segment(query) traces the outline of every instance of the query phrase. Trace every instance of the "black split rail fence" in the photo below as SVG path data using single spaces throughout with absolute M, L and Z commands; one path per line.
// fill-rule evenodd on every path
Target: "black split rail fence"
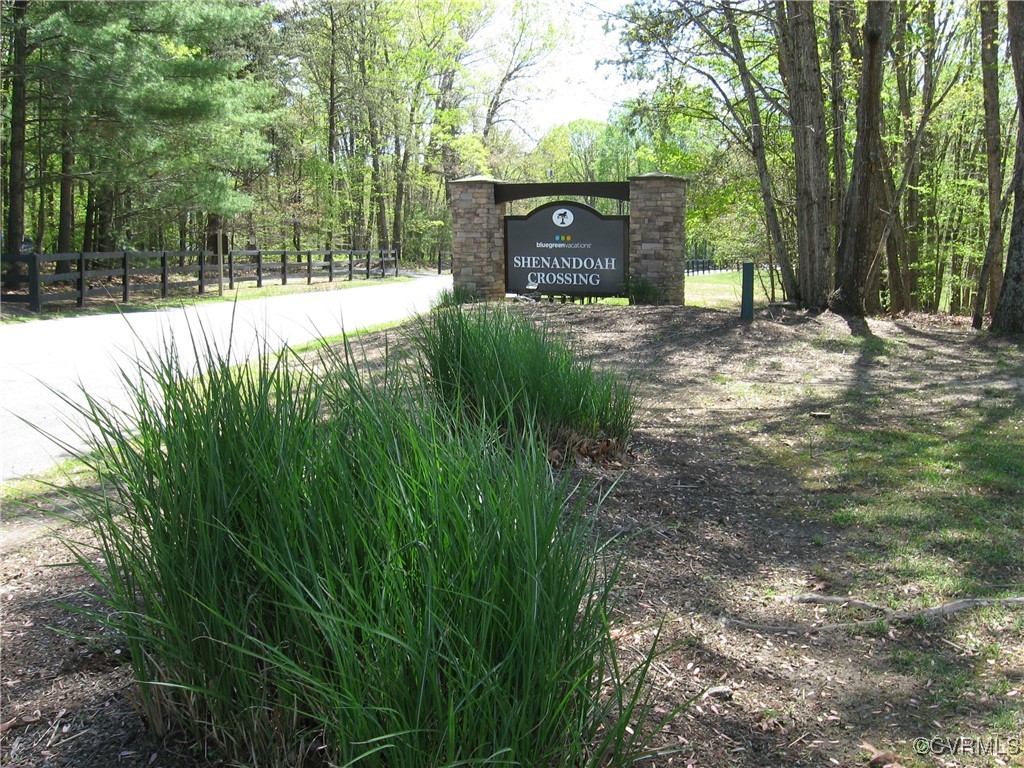
M 81 307 L 89 297 L 118 298 L 128 304 L 133 295 L 146 294 L 167 298 L 173 293 L 196 290 L 199 295 L 219 290 L 221 286 L 232 290 L 240 283 L 255 282 L 259 289 L 269 283 L 286 285 L 290 283 L 382 278 L 399 275 L 399 262 L 395 250 L 361 250 L 290 251 L 286 250 L 234 250 L 226 253 L 221 264 L 213 251 L 122 251 L 95 253 L 31 254 L 4 258 L 5 264 L 20 264 L 27 267 L 26 274 L 8 277 L 7 282 L 15 284 L 1 295 L 3 301 L 27 303 L 32 311 L 40 311 L 44 304 L 74 301 Z

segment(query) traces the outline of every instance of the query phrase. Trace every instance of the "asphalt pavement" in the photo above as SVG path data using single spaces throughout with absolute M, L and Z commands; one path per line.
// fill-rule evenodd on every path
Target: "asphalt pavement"
M 84 447 L 84 420 L 61 396 L 80 404 L 83 390 L 113 408 L 128 406 L 127 385 L 120 371 L 131 371 L 138 356 L 160 350 L 168 340 L 175 340 L 184 366 L 195 365 L 190 338 L 197 330 L 220 350 L 230 349 L 233 361 L 241 362 L 265 351 L 396 321 L 427 311 L 435 297 L 452 284 L 450 276 L 419 276 L 408 282 L 235 301 L 185 305 L 176 309 L 42 320 L 0 325 L 0 480 L 6 481 L 40 473 L 65 460 Z

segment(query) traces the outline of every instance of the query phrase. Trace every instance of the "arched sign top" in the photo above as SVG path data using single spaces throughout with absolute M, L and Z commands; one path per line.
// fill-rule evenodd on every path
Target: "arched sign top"
M 590 206 L 562 200 L 541 205 L 526 215 L 505 217 L 506 276 L 506 291 L 522 294 L 534 290 L 546 293 L 580 296 L 613 296 L 622 294 L 627 267 L 628 216 L 604 216 Z
M 628 216 L 614 215 L 606 216 L 593 207 L 583 203 L 565 200 L 559 200 L 545 203 L 533 209 L 524 215 L 505 216 L 506 220 L 526 220 L 534 217 L 543 218 L 545 211 L 550 212 L 551 223 L 562 226 L 572 222 L 577 214 L 581 212 L 585 215 L 589 215 L 604 220 L 628 220 Z M 554 209 L 565 209 L 568 216 L 560 219 L 561 224 L 555 221 L 560 211 Z
M 539 183 L 510 183 L 496 182 L 494 186 L 494 200 L 496 204 L 510 202 L 515 200 L 542 197 L 571 195 L 614 199 L 628 202 L 630 198 L 630 182 L 561 182 Z

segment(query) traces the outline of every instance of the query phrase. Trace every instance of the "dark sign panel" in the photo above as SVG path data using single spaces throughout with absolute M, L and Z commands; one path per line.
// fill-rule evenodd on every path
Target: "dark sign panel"
M 614 296 L 624 294 L 627 259 L 628 216 L 603 216 L 588 206 L 576 203 L 556 202 L 541 206 L 524 216 L 505 217 L 506 291 L 513 293 L 535 292 L 571 296 Z

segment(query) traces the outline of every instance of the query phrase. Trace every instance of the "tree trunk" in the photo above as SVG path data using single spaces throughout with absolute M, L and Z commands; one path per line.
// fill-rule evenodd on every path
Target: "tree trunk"
M 1018 107 L 1018 126 L 1013 184 L 1014 203 L 1002 290 L 994 314 L 990 330 L 999 333 L 1024 333 L 1024 174 L 1021 169 L 1024 165 L 1024 2 L 1007 2 L 1007 15 L 1010 49 Z
M 83 227 L 83 239 L 82 250 L 86 252 L 93 252 L 96 250 L 95 246 L 96 208 L 96 192 L 95 185 L 90 181 L 86 181 L 86 193 L 85 216 Z
M 898 252 L 898 262 L 901 273 L 900 284 L 906 287 L 905 309 L 917 309 L 918 264 L 920 256 L 921 209 L 919 189 L 922 161 L 914 129 L 914 111 L 912 100 L 917 80 L 916 69 L 917 57 L 907 50 L 907 42 L 910 35 L 908 19 L 914 8 L 906 4 L 898 4 L 893 35 L 893 64 L 897 82 L 898 108 L 902 123 L 903 161 L 905 175 L 906 203 L 902 210 L 906 236 Z M 934 28 L 934 2 L 925 2 L 926 29 L 930 30 L 921 53 L 924 60 L 921 101 L 923 115 L 929 112 L 934 91 L 933 60 L 935 51 Z M 899 198 L 889 168 L 886 182 L 894 200 Z
M 877 0 L 869 3 L 864 28 L 864 53 L 857 111 L 857 131 L 851 179 L 844 216 L 843 238 L 839 245 L 836 258 L 837 288 L 830 298 L 829 306 L 836 313 L 858 316 L 865 315 L 865 292 L 868 269 L 877 244 L 872 241 L 872 230 L 878 217 L 877 184 L 874 177 L 881 172 L 880 152 L 881 94 L 883 64 L 888 41 L 891 12 L 891 0 Z
M 900 212 L 901 202 L 906 192 L 910 169 L 917 155 L 916 142 L 907 151 L 910 160 L 904 167 L 904 178 L 898 189 L 892 172 L 891 161 L 883 144 L 879 142 L 880 173 L 874 175 L 877 184 L 876 199 L 880 202 L 879 214 L 882 219 L 873 232 L 871 241 L 878 243 L 874 258 L 875 266 L 880 265 L 884 251 L 889 277 L 890 310 L 894 315 L 910 309 L 904 277 L 907 239 Z
M 11 53 L 11 131 L 8 152 L 9 171 L 8 194 L 8 218 L 6 230 L 6 251 L 12 255 L 19 255 L 25 233 L 26 153 L 26 132 L 27 112 L 26 79 L 28 49 L 25 19 L 27 8 L 27 0 L 15 0 L 13 7 L 13 18 L 14 28 Z M 17 284 L 15 278 L 22 273 L 21 265 L 8 264 L 4 272 L 3 283 L 5 288 L 14 288 Z
M 397 171 L 396 176 L 391 246 L 396 252 L 396 258 L 402 258 L 402 234 L 407 177 L 410 159 L 409 145 L 412 140 L 411 134 L 403 144 L 396 134 L 395 139 L 395 147 Z M 410 134 L 412 129 L 410 120 Z
M 767 226 L 772 243 L 787 299 L 800 302 L 801 298 L 789 256 L 786 250 L 772 189 L 763 136 L 763 127 L 758 99 L 746 61 L 733 10 L 729 3 L 724 3 L 723 10 L 728 24 L 734 60 L 737 66 L 750 116 L 748 136 L 757 169 Z
M 178 221 L 178 248 L 180 252 L 178 259 L 178 266 L 182 268 L 185 264 L 185 257 L 184 252 L 186 251 L 188 243 L 187 237 L 188 233 L 188 213 L 182 213 Z
M 48 180 L 48 168 L 50 153 L 49 141 L 44 137 L 43 124 L 44 100 L 43 85 L 41 79 L 37 83 L 36 115 L 38 126 L 36 133 L 37 155 L 36 160 L 37 164 L 36 171 L 38 182 L 36 225 L 34 236 L 35 249 L 39 252 L 43 251 L 49 224 L 49 206 L 52 194 Z
M 799 293 L 804 306 L 813 310 L 822 310 L 827 305 L 829 284 L 829 266 L 831 247 L 829 240 L 829 209 L 830 187 L 825 119 L 824 92 L 818 50 L 818 42 L 813 3 L 788 1 L 776 3 L 776 31 L 780 49 L 780 60 L 789 98 L 796 176 L 796 215 L 799 273 Z
M 830 87 L 830 100 L 832 111 L 832 157 L 834 185 L 832 190 L 830 214 L 833 232 L 833 242 L 839 243 L 842 234 L 841 225 L 847 185 L 846 132 L 847 103 L 845 97 L 845 79 L 841 52 L 842 30 L 843 26 L 839 7 L 850 0 L 833 0 L 829 5 Z
M 74 227 L 75 222 L 74 191 L 75 185 L 74 168 L 75 156 L 73 138 L 70 129 L 65 126 L 62 130 L 61 163 L 59 214 L 57 249 L 58 253 L 68 253 L 73 251 Z M 66 271 L 70 271 L 71 262 L 62 262 L 67 265 Z
M 327 237 L 327 247 L 332 250 L 335 246 L 335 226 L 338 213 L 337 202 L 339 189 L 338 176 L 338 163 L 340 151 L 340 139 L 338 127 L 339 98 L 338 89 L 338 37 L 340 33 L 336 9 L 333 4 L 328 6 L 330 39 L 330 48 L 328 82 L 328 102 L 327 106 L 328 118 L 327 133 L 328 151 L 327 155 L 330 168 L 331 201 L 329 208 L 329 219 Z
M 113 250 L 113 226 L 115 199 L 115 193 L 107 188 L 101 188 L 96 200 L 96 250 L 100 252 L 108 252 Z
M 220 215 L 211 213 L 207 215 L 205 242 L 205 249 L 209 251 L 208 263 L 214 264 L 218 263 L 218 253 L 227 254 L 229 249 L 224 217 Z M 221 246 L 218 252 L 218 232 L 221 236 Z
M 381 164 L 382 149 L 380 145 L 377 125 L 371 120 L 370 140 L 371 144 L 371 169 L 372 173 L 371 186 L 371 191 L 375 207 L 375 215 L 377 228 L 378 248 L 383 249 L 389 248 L 389 238 L 387 216 L 386 195 Z
M 1001 288 L 1003 240 L 1001 195 L 1003 182 L 1002 173 L 1002 150 L 1000 137 L 999 93 L 998 74 L 998 40 L 997 31 L 999 10 L 997 0 L 982 0 L 979 4 L 981 35 L 981 62 L 985 119 L 984 123 L 987 169 L 989 222 L 986 249 L 980 274 L 973 312 L 972 323 L 975 329 L 981 330 L 987 300 L 990 312 L 997 305 Z

